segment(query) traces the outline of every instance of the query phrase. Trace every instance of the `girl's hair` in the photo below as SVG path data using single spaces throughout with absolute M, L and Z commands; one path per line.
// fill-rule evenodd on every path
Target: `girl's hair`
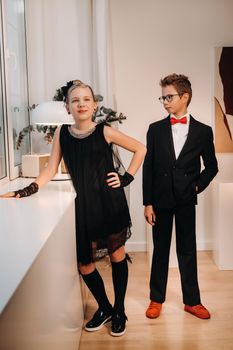
M 69 96 L 72 91 L 76 88 L 78 87 L 85 88 L 89 88 L 90 90 L 94 101 L 96 101 L 96 99 L 92 88 L 91 87 L 80 80 L 74 80 L 67 82 L 67 84 L 66 85 L 61 87 L 61 89 L 60 89 L 63 96 L 63 101 L 67 103 L 68 103 Z
M 187 104 L 188 106 L 190 102 L 192 97 L 192 91 L 191 84 L 187 76 L 181 74 L 177 74 L 173 73 L 174 74 L 169 75 L 164 78 L 160 80 L 160 85 L 161 87 L 165 87 L 169 85 L 173 85 L 179 94 L 181 95 L 185 93 L 187 93 L 189 94 L 189 98 Z

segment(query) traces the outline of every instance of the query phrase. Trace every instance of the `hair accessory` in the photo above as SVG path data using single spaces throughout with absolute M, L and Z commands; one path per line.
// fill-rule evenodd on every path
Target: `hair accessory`
M 67 97 L 69 89 L 73 86 L 89 87 L 92 90 L 90 86 L 85 84 L 85 83 L 80 80 L 76 79 L 78 80 L 72 80 L 66 83 L 66 85 L 56 90 L 55 97 L 54 95 L 53 100 L 58 101 L 62 101 L 66 102 Z M 93 93 L 94 100 L 99 102 L 103 101 L 103 97 L 100 95 L 99 94 L 95 95 Z
M 69 90 L 71 86 L 75 85 L 79 86 L 77 85 L 81 85 L 84 83 L 80 80 L 72 80 L 68 82 L 67 81 L 66 85 L 61 87 L 60 89 L 63 96 L 63 101 L 66 101 L 67 96 L 68 92 L 68 90 Z

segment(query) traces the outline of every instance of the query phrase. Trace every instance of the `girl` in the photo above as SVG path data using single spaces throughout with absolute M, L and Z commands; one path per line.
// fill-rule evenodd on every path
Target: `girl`
M 130 236 L 131 221 L 123 187 L 128 185 L 133 179 L 145 156 L 146 149 L 141 143 L 111 127 L 105 123 L 97 124 L 93 121 L 93 116 L 97 108 L 97 103 L 91 87 L 79 81 L 73 81 L 72 85 L 63 89 L 67 111 L 72 114 L 75 123 L 71 126 L 63 125 L 56 130 L 53 141 L 52 151 L 48 165 L 33 183 L 21 190 L 5 194 L 4 197 L 24 197 L 32 194 L 54 177 L 62 157 L 70 174 L 73 185 L 77 193 L 76 204 L 76 234 L 78 267 L 83 279 L 98 303 L 98 309 L 84 328 L 88 331 L 95 331 L 101 328 L 107 322 L 112 321 L 111 336 L 121 336 L 125 331 L 126 318 L 124 307 L 124 302 L 128 277 L 128 269 L 124 246 L 126 241 Z M 103 281 L 95 266 L 96 257 L 101 257 L 107 254 L 111 257 L 112 275 L 115 298 L 114 306 L 111 305 L 106 294 Z M 116 172 L 114 165 L 114 159 L 113 144 L 120 146 L 132 152 L 133 156 L 127 171 L 122 175 Z

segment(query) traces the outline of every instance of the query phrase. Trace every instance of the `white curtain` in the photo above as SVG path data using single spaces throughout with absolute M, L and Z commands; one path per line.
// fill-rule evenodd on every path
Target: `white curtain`
M 95 91 L 103 95 L 104 99 L 104 104 L 110 107 L 115 108 L 114 93 L 114 75 L 112 55 L 112 51 L 111 28 L 111 22 L 109 4 L 109 0 L 92 0 L 92 10 L 93 32 L 93 86 Z
M 63 85 L 67 81 L 75 79 L 80 79 L 93 86 L 94 92 L 103 95 L 104 99 L 104 105 L 109 107 L 114 108 L 113 70 L 111 48 L 111 29 L 109 5 L 109 0 L 38 0 L 36 1 L 26 0 L 27 27 L 29 76 L 30 104 L 35 104 L 46 101 L 51 100 L 57 88 Z
M 56 90 L 70 80 L 79 79 L 91 85 L 97 94 L 101 94 L 104 98 L 103 105 L 116 110 L 116 105 L 114 102 L 114 88 L 113 69 L 111 47 L 111 26 L 109 6 L 109 0 L 38 0 L 36 1 L 26 0 L 27 45 L 28 51 L 29 93 L 30 105 L 52 100 Z M 35 133 L 33 136 L 34 152 L 48 152 L 48 147 L 45 143 L 41 135 Z

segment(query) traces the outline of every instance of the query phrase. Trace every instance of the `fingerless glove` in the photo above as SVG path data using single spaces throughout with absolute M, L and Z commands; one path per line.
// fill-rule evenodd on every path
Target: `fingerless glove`
M 130 174 L 127 172 L 125 172 L 124 175 L 118 174 L 120 181 L 120 187 L 125 187 L 129 185 L 134 179 L 134 177 Z
M 15 194 L 14 196 L 20 195 L 20 198 L 29 196 L 37 192 L 38 192 L 39 188 L 38 184 L 36 182 L 32 182 L 31 184 L 24 188 L 16 191 L 14 192 Z

